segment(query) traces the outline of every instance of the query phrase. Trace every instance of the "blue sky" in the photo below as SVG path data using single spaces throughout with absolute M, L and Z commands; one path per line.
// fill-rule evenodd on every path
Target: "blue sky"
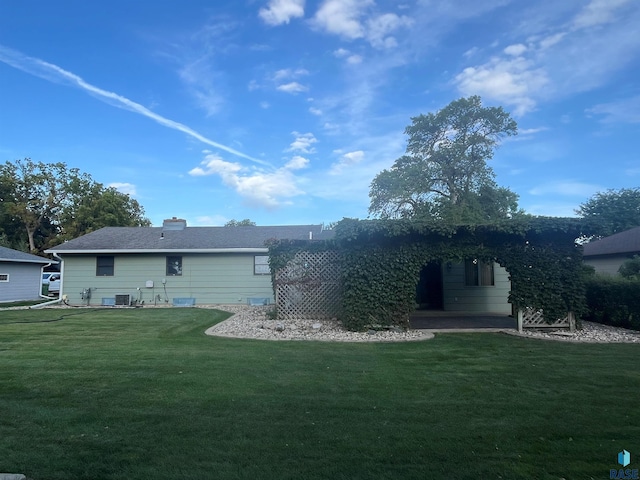
M 501 105 L 517 119 L 520 135 L 504 141 L 489 164 L 497 174 L 496 182 L 520 194 L 520 206 L 534 215 L 566 216 L 597 191 L 640 186 L 640 155 L 635 141 L 640 133 L 640 3 L 636 0 L 498 0 L 400 1 L 365 0 L 107 1 L 0 1 L 0 162 L 28 157 L 38 162 L 64 162 L 138 199 L 155 226 L 171 216 L 186 218 L 189 225 L 221 225 L 230 219 L 249 218 L 262 225 L 332 222 L 345 217 L 367 218 L 369 185 L 374 176 L 405 152 L 405 130 L 412 116 L 436 111 L 457 98 L 478 94 L 487 106 Z

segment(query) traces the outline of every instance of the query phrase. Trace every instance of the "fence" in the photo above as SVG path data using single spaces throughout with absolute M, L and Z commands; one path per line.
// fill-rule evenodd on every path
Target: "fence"
M 275 300 L 278 312 L 278 318 L 285 320 L 290 319 L 329 319 L 339 316 L 341 301 L 340 256 L 338 252 L 329 250 L 321 252 L 300 252 L 284 267 L 275 274 Z

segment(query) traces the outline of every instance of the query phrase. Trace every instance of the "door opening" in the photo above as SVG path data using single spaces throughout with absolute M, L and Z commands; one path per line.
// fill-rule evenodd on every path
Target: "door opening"
M 443 295 L 443 281 L 442 266 L 441 262 L 430 262 L 421 269 L 419 281 L 416 290 L 416 302 L 418 305 L 418 310 L 441 310 L 444 308 Z

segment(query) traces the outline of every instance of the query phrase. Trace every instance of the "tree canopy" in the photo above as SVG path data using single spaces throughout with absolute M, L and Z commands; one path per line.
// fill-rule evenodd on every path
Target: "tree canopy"
M 67 240 L 106 226 L 150 226 L 150 222 L 144 215 L 144 210 L 140 204 L 129 196 L 95 181 L 89 174 L 81 172 L 78 168 L 69 168 L 64 162 L 52 163 L 34 162 L 30 158 L 0 164 L 0 241 L 9 247 L 37 253 Z
M 256 226 L 256 222 L 249 220 L 251 219 L 244 219 L 240 221 L 233 219 L 225 223 L 225 227 L 249 226 Z
M 495 174 L 486 162 L 491 159 L 501 137 L 517 135 L 517 123 L 500 107 L 483 107 L 479 96 L 472 96 L 454 101 L 439 111 L 411 118 L 412 122 L 404 132 L 409 136 L 406 154 L 396 160 L 391 168 L 380 172 L 371 183 L 369 213 L 382 218 L 431 218 L 457 223 L 478 223 L 505 218 L 518 213 L 517 195 L 507 188 L 499 187 L 494 180 Z
M 575 212 L 585 220 L 585 234 L 589 236 L 602 237 L 607 236 L 640 226 L 640 188 L 624 188 L 619 190 L 610 189 L 605 192 L 598 192 L 581 205 Z

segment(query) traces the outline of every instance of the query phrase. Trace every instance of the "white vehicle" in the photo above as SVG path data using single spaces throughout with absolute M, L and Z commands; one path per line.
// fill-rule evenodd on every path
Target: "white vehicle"
M 61 275 L 58 273 L 54 273 L 49 276 L 48 281 L 49 288 L 48 289 L 49 294 L 54 294 L 58 295 L 60 291 L 61 283 Z

